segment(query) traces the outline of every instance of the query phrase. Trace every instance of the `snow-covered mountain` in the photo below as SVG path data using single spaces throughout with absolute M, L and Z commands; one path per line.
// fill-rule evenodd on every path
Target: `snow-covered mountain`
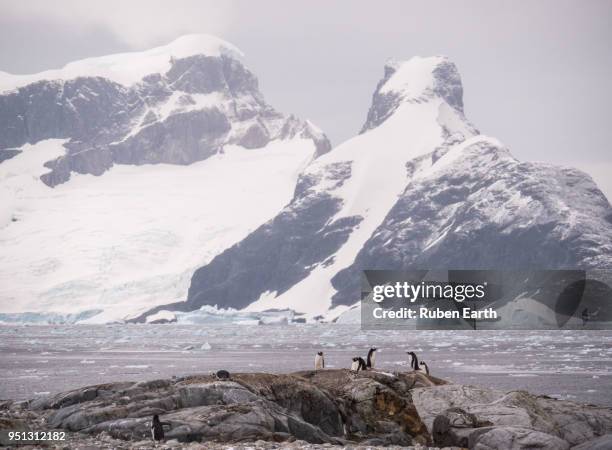
M 193 271 L 273 217 L 292 197 L 298 174 L 314 158 L 329 151 L 330 145 L 324 134 L 309 122 L 279 113 L 264 101 L 255 77 L 242 63 L 237 48 L 212 36 L 190 35 L 149 51 L 93 58 L 69 64 L 62 69 L 21 76 L 0 73 L 0 292 L 0 313 L 46 312 L 57 321 L 58 313 L 102 322 L 136 315 L 154 306 L 184 299 Z M 2 316 L 9 321 L 20 316 Z
M 321 154 L 329 150 L 329 142 L 316 127 L 290 116 L 284 116 L 265 103 L 257 87 L 257 79 L 236 57 L 240 52 L 231 45 L 207 35 L 190 35 L 180 38 L 168 45 L 143 52 L 115 55 L 74 62 L 59 70 L 47 71 L 35 75 L 15 76 L 0 73 L 0 88 L 4 88 L 0 101 L 0 149 L 5 155 L 0 160 L 13 156 L 22 146 L 53 138 L 70 139 L 65 144 L 65 154 L 45 165 L 53 170 L 42 176 L 42 181 L 51 186 L 66 182 L 73 172 L 100 175 L 116 163 L 134 165 L 164 163 L 185 165 L 205 159 L 220 152 L 226 144 L 234 144 L 250 149 L 263 147 L 272 140 L 293 138 L 297 136 L 313 140 Z
M 482 135 L 464 116 L 462 83 L 455 65 L 443 56 L 388 62 L 360 134 L 331 150 L 325 135 L 312 124 L 277 112 L 263 101 L 254 76 L 241 63 L 238 49 L 211 36 L 186 36 L 166 46 L 144 52 L 78 61 L 62 69 L 26 76 L 0 75 L 0 320 L 17 320 L 30 310 L 32 320 L 61 320 L 99 322 L 120 319 L 143 321 L 173 318 L 172 310 L 199 322 L 199 315 L 259 317 L 259 311 L 292 310 L 290 317 L 332 319 L 348 311 L 360 298 L 360 269 L 463 268 L 612 268 L 612 207 L 588 175 L 573 169 L 517 161 L 498 140 Z
M 300 175 L 293 199 L 277 216 L 194 272 L 187 300 L 160 308 L 188 311 L 207 305 L 257 310 L 290 308 L 311 318 L 321 315 L 332 319 L 360 300 L 360 269 L 481 268 L 485 269 L 584 268 L 612 268 L 612 207 L 588 175 L 577 170 L 538 163 L 526 163 L 516 160 L 498 140 L 480 134 L 464 117 L 461 79 L 454 64 L 442 56 L 386 64 L 384 77 L 378 85 L 362 133 L 313 161 Z

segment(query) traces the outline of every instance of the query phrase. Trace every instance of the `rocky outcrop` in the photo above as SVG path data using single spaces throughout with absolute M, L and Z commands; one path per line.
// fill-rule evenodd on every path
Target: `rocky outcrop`
M 265 440 L 274 441 L 301 440 L 312 443 L 342 443 L 348 441 L 362 441 L 374 445 L 424 443 L 429 442 L 428 431 L 411 403 L 410 390 L 417 386 L 434 385 L 443 381 L 417 374 L 387 374 L 372 372 L 352 373 L 346 370 L 332 370 L 317 372 L 302 372 L 289 375 L 249 374 L 235 374 L 229 381 L 220 381 L 211 376 L 196 376 L 178 379 L 136 383 L 120 383 L 89 387 L 32 401 L 28 406 L 29 410 L 44 413 L 49 427 L 91 434 L 106 433 L 116 439 L 138 440 L 149 436 L 148 422 L 153 414 L 160 414 L 163 420 L 173 424 L 166 437 L 183 442 L 212 440 L 226 442 Z
M 281 374 L 247 373 L 233 374 L 229 380 L 220 381 L 210 374 L 137 383 L 125 382 L 87 387 L 22 403 L 7 402 L 2 405 L 0 424 L 19 424 L 24 430 L 29 426 L 66 430 L 71 441 L 115 442 L 117 448 L 124 448 L 122 442 L 138 443 L 149 437 L 149 423 L 152 415 L 159 414 L 162 420 L 171 424 L 165 438 L 175 443 L 205 442 L 230 443 L 259 441 L 289 443 L 373 446 L 407 446 L 422 445 L 479 449 L 525 449 L 538 448 L 555 450 L 571 448 L 592 449 L 606 448 L 612 429 L 612 409 L 578 404 L 520 392 L 505 393 L 493 390 L 449 384 L 442 380 L 415 372 L 393 373 L 370 371 L 356 373 L 346 370 L 323 370 Z
M 584 443 L 574 447 L 572 447 L 572 450 L 607 450 L 612 448 L 612 434 L 607 434 L 605 435 L 590 441 Z
M 443 381 L 418 374 L 391 374 L 372 372 L 353 373 L 347 370 L 330 370 L 317 372 L 303 372 L 287 375 L 255 374 L 234 374 L 229 381 L 220 381 L 211 376 L 198 376 L 138 383 L 118 383 L 88 387 L 31 401 L 27 405 L 9 406 L 8 410 L 23 410 L 43 418 L 47 427 L 92 435 L 104 433 L 114 439 L 137 441 L 149 437 L 149 422 L 152 414 L 159 414 L 164 421 L 171 423 L 171 429 L 165 437 L 183 442 L 202 441 L 233 442 L 262 440 L 278 442 L 300 440 L 311 443 L 342 444 L 348 442 L 361 442 L 371 445 L 426 443 L 430 441 L 427 430 L 411 403 L 410 392 L 414 387 L 434 385 Z
M 413 389 L 412 398 L 417 411 L 431 433 L 435 444 L 441 446 L 457 446 L 480 450 L 538 448 L 554 450 L 561 450 L 592 441 L 603 435 L 608 434 L 612 425 L 612 412 L 609 408 L 581 405 L 571 402 L 558 400 L 543 396 L 536 396 L 523 391 L 504 392 L 470 386 L 448 385 Z

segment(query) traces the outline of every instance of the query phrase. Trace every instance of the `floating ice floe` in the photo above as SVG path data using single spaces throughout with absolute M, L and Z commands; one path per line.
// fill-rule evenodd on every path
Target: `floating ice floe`
M 169 323 L 177 321 L 176 314 L 171 311 L 165 310 L 161 310 L 154 314 L 147 316 L 146 323 Z
M 66 314 L 51 312 L 34 312 L 12 313 L 0 313 L 0 324 L 51 324 L 55 325 L 74 324 L 92 317 L 103 311 L 100 309 L 93 309 L 74 314 Z
M 180 312 L 162 311 L 147 317 L 146 321 L 149 323 L 163 319 L 168 320 L 172 317 L 180 324 L 221 324 L 219 323 L 242 325 L 284 325 L 292 322 L 295 318 L 295 311 L 286 309 L 282 310 L 252 311 L 243 311 L 230 308 L 228 309 L 221 309 L 211 306 L 205 305 L 198 310 L 190 312 Z M 207 333 L 200 333 L 204 335 Z

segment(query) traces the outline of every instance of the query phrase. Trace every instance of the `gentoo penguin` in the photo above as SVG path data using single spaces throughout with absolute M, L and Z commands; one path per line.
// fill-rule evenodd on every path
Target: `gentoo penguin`
M 315 370 L 320 370 L 325 368 L 324 357 L 323 353 L 324 352 L 320 351 L 315 355 L 315 363 L 314 361 L 315 366 Z
M 367 365 L 366 362 L 363 358 L 359 357 L 358 356 L 359 369 L 357 370 L 365 370 L 367 369 Z
M 361 370 L 366 370 L 367 367 L 364 359 L 360 357 L 354 357 L 352 360 L 351 370 L 357 372 Z
M 421 361 L 420 364 L 420 366 L 423 366 L 427 376 L 428 375 L 430 374 L 428 366 L 424 361 Z
M 419 369 L 418 359 L 415 353 L 413 352 L 405 352 L 411 356 L 411 366 L 413 370 L 418 371 Z
M 154 415 L 152 420 L 151 427 L 152 439 L 156 441 L 160 441 L 164 439 L 164 431 L 163 426 L 170 426 L 170 423 L 166 422 L 160 422 L 158 414 Z
M 375 364 L 375 353 L 378 349 L 374 347 L 372 347 L 369 351 L 367 355 L 367 361 L 366 365 L 368 369 L 373 369 Z

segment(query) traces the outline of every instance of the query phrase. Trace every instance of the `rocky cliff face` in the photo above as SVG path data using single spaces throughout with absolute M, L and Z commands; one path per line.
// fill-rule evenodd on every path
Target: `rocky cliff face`
M 442 99 L 457 112 L 463 114 L 463 89 L 460 75 L 455 64 L 444 58 L 438 59 L 429 74 L 422 74 L 419 65 L 423 64 L 422 58 L 414 58 L 411 64 L 395 60 L 389 60 L 384 67 L 384 76 L 378 83 L 372 98 L 372 103 L 361 131 L 363 133 L 380 125 L 397 110 L 403 102 L 415 103 L 424 102 L 438 98 Z M 423 82 L 422 77 L 428 77 L 428 85 L 417 87 L 417 83 Z
M 589 177 L 578 170 L 537 163 L 523 163 L 517 160 L 500 143 L 477 137 L 462 143 L 460 148 L 443 148 L 415 165 L 417 173 L 410 181 L 399 199 L 359 253 L 353 264 L 337 274 L 331 282 L 338 291 L 333 298 L 333 305 L 354 303 L 353 293 L 360 288 L 359 272 L 364 269 L 414 269 L 426 267 L 450 267 L 460 269 L 492 269 L 523 270 L 547 268 L 562 269 L 603 269 L 612 267 L 612 225 L 609 202 Z
M 507 393 L 470 386 L 453 385 L 418 372 L 388 373 L 370 371 L 354 373 L 347 370 L 323 370 L 274 375 L 262 373 L 234 374 L 229 380 L 220 381 L 211 376 L 197 376 L 137 383 L 127 382 L 87 387 L 22 403 L 4 402 L 0 430 L 15 429 L 62 429 L 68 431 L 68 440 L 75 445 L 86 443 L 124 448 L 150 446 L 150 421 L 153 413 L 169 424 L 166 433 L 167 444 L 178 441 L 184 445 L 191 442 L 224 443 L 263 441 L 282 443 L 284 447 L 297 440 L 296 444 L 335 444 L 341 446 L 401 446 L 424 445 L 438 447 L 517 450 L 535 448 L 558 450 L 610 441 L 609 436 L 612 431 L 612 413 L 609 409 L 535 396 L 523 391 Z
M 359 278 L 361 269 L 483 268 L 494 269 L 575 268 L 612 268 L 612 207 L 588 175 L 573 169 L 519 161 L 497 140 L 480 134 L 464 115 L 461 80 L 455 65 L 446 58 L 436 57 L 389 63 L 376 89 L 362 133 L 312 163 L 301 173 L 292 202 L 276 217 L 193 274 L 187 301 L 168 306 L 172 309 L 191 310 L 204 305 L 252 309 L 291 308 L 313 317 L 325 313 L 331 318 L 359 300 Z
M 52 170 L 41 178 L 50 187 L 66 182 L 72 172 L 101 175 L 114 164 L 136 165 L 161 163 L 187 165 L 223 151 L 224 146 L 234 144 L 251 149 L 263 147 L 273 140 L 300 137 L 314 140 L 318 156 L 330 150 L 330 144 L 324 134 L 309 122 L 279 113 L 266 103 L 258 89 L 257 79 L 236 57 L 234 52 L 220 50 L 209 54 L 195 46 L 188 56 L 174 57 L 180 44 L 195 37 L 185 37 L 158 51 L 169 60 L 161 72 L 148 73 L 135 83 L 127 86 L 102 76 L 74 73 L 64 79 L 44 79 L 0 93 L 0 156 L 0 161 L 15 155 L 24 144 L 33 144 L 46 139 L 57 138 L 67 139 L 66 154 L 45 164 Z

